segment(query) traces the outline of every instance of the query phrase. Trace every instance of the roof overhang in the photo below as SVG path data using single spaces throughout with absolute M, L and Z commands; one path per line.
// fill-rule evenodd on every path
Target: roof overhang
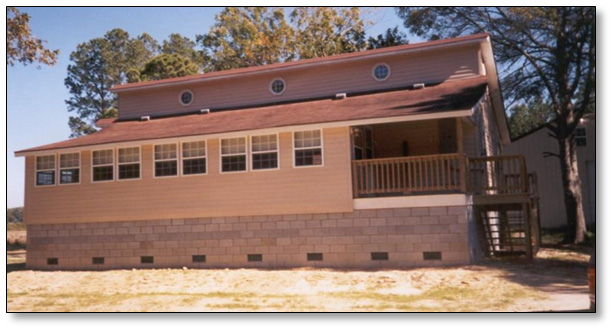
M 480 42 L 481 48 L 481 53 L 486 69 L 488 85 L 497 125 L 499 130 L 502 144 L 504 146 L 511 143 L 511 138 L 502 95 L 492 48 L 490 37 L 488 36 Z
M 278 127 L 250 130 L 198 135 L 180 136 L 155 139 L 144 139 L 138 140 L 87 145 L 83 146 L 31 151 L 19 151 L 15 152 L 15 156 L 20 157 L 29 156 L 46 155 L 60 152 L 65 153 L 83 151 L 93 149 L 123 147 L 148 144 L 161 144 L 181 142 L 187 142 L 208 139 L 227 138 L 240 137 L 248 135 L 259 135 L 306 130 L 334 128 L 355 126 L 379 124 L 437 119 L 465 117 L 470 117 L 474 112 L 474 108 L 451 111 L 391 117 L 363 119 L 344 121 L 307 124 Z

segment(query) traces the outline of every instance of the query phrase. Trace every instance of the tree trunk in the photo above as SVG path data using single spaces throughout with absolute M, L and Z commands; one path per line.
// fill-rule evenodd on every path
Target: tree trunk
M 581 179 L 579 174 L 574 140 L 575 134 L 573 133 L 566 137 L 558 140 L 559 148 L 560 162 L 562 177 L 565 207 L 567 219 L 567 233 L 563 243 L 579 243 L 583 242 L 586 231 L 586 224 L 583 209 L 581 183 Z

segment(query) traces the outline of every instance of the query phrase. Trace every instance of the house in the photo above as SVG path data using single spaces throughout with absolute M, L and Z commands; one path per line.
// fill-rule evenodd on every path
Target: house
M 25 217 L 28 229 L 27 267 L 38 269 L 95 269 L 135 267 L 405 267 L 423 265 L 463 264 L 497 253 L 519 253 L 532 257 L 530 227 L 534 219 L 534 205 L 523 156 L 500 156 L 501 147 L 510 141 L 489 34 L 469 36 L 312 59 L 115 86 L 119 101 L 119 118 L 99 121 L 100 130 L 94 134 L 15 152 L 26 159 Z
M 559 161 L 556 157 L 544 157 L 544 152 L 558 153 L 557 141 L 549 136 L 549 131 L 546 127 L 542 126 L 516 138 L 502 150 L 504 154 L 520 154 L 525 157 L 527 169 L 536 173 L 538 177 L 538 187 L 540 199 L 541 221 L 541 226 L 545 228 L 555 228 L 567 225 L 566 215 L 564 207 L 564 200 L 561 171 Z M 576 149 L 578 168 L 582 185 L 583 207 L 586 224 L 596 223 L 596 126 L 594 118 L 583 118 L 576 131 Z

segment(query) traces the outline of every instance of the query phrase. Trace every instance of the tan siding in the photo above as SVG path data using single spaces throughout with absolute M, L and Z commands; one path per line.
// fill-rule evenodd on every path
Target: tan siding
M 174 87 L 156 88 L 144 91 L 127 91 L 120 94 L 119 118 L 136 118 L 146 115 L 166 115 L 199 110 L 205 108 L 225 108 L 328 96 L 343 92 L 349 93 L 367 91 L 377 89 L 387 89 L 407 86 L 417 83 L 431 83 L 479 75 L 478 46 L 474 45 L 447 49 L 443 51 L 404 55 L 390 55 L 384 58 L 363 60 L 359 62 L 324 64 L 317 68 L 292 69 L 279 73 L 267 73 L 186 85 Z M 379 63 L 387 63 L 391 69 L 391 76 L 384 82 L 375 81 L 372 75 L 372 68 Z M 269 91 L 270 82 L 279 76 L 286 81 L 286 90 L 281 96 L 273 96 Z M 194 102 L 186 107 L 179 104 L 178 99 L 179 93 L 187 88 L 194 92 Z
M 80 185 L 45 187 L 33 187 L 34 157 L 27 157 L 26 204 L 28 223 L 56 223 L 133 220 L 200 217 L 261 215 L 332 212 L 347 212 L 352 210 L 349 133 L 348 128 L 324 129 L 324 167 L 293 169 L 292 133 L 288 132 L 279 134 L 281 169 L 269 171 L 219 174 L 219 140 L 208 140 L 208 174 L 203 176 L 164 178 L 153 178 L 152 144 L 142 146 L 142 180 L 91 183 L 91 151 L 82 151 L 82 181 Z

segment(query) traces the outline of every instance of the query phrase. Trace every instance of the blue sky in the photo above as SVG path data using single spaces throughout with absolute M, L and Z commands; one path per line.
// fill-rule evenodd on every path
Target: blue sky
M 177 33 L 195 39 L 195 35 L 206 33 L 214 22 L 214 16 L 223 8 L 185 8 L 18 8 L 23 12 L 27 12 L 31 17 L 31 28 L 36 36 L 47 41 L 47 48 L 60 50 L 59 63 L 52 67 L 32 65 L 25 67 L 20 64 L 7 68 L 7 207 L 23 206 L 24 184 L 24 159 L 14 157 L 14 151 L 67 139 L 70 133 L 67 122 L 69 115 L 64 102 L 69 96 L 64 81 L 70 54 L 78 44 L 102 35 L 113 28 L 125 29 L 132 37 L 146 32 L 161 42 L 171 33 Z M 402 22 L 397 16 L 392 8 L 380 8 L 370 13 L 368 18 L 375 24 L 367 29 L 368 36 L 377 35 L 389 27 L 402 26 Z

